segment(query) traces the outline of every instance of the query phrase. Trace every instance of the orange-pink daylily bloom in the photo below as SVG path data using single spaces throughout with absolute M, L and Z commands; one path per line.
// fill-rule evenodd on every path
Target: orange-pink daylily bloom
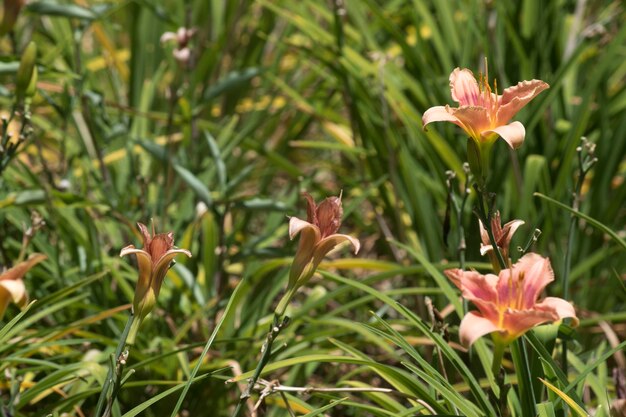
M 24 275 L 33 267 L 47 258 L 46 255 L 39 253 L 32 253 L 26 261 L 21 262 L 0 274 L 0 318 L 1 320 L 10 302 L 14 303 L 22 308 L 28 301 L 28 297 L 23 280 Z
M 351 243 L 356 254 L 360 248 L 360 243 L 358 239 L 348 235 L 336 233 L 340 227 L 343 211 L 340 197 L 328 197 L 317 206 L 311 196 L 305 192 L 304 196 L 307 202 L 307 221 L 291 216 L 289 223 L 289 235 L 291 240 L 300 234 L 299 245 L 290 270 L 289 287 L 297 287 L 303 284 L 311 277 L 326 254 L 339 244 L 347 241 Z
M 464 271 L 460 269 L 446 269 L 445 273 L 462 292 L 462 296 L 477 307 L 477 311 L 469 311 L 462 320 L 459 329 L 461 344 L 469 346 L 482 336 L 491 333 L 498 342 L 505 345 L 516 339 L 535 326 L 543 323 L 557 321 L 570 316 L 574 321 L 574 326 L 579 323 L 573 306 L 562 298 L 548 297 L 539 302 L 539 296 L 547 285 L 555 279 L 549 260 L 537 254 L 528 253 L 510 268 L 501 270 L 498 276 L 491 274 L 483 275 L 475 271 Z
M 422 121 L 424 127 L 433 122 L 443 121 L 452 122 L 460 127 L 478 144 L 492 144 L 498 136 L 503 138 L 511 148 L 515 149 L 521 146 L 525 137 L 525 128 L 519 121 L 509 122 L 524 106 L 545 89 L 549 88 L 548 84 L 540 80 L 523 81 L 514 86 L 505 89 L 501 95 L 492 92 L 486 75 L 477 80 L 469 69 L 456 68 L 449 77 L 452 99 L 460 105 L 456 109 L 448 105 L 431 107 L 423 114 Z
M 191 258 L 190 250 L 174 248 L 173 232 L 156 234 L 153 226 L 152 235 L 144 224 L 137 223 L 143 238 L 143 249 L 138 249 L 131 245 L 121 249 L 120 256 L 136 254 L 139 270 L 139 275 L 133 302 L 133 311 L 136 317 L 129 333 L 128 343 L 132 345 L 138 328 L 141 322 L 154 307 L 163 281 L 175 257 L 181 253 Z

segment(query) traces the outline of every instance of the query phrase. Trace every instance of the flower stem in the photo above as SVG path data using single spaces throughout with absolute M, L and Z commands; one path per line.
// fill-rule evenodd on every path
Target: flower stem
M 116 397 L 119 390 L 123 368 L 128 357 L 128 347 L 126 343 L 131 326 L 134 322 L 135 316 L 132 311 L 131 311 L 127 322 L 118 342 L 118 343 L 115 353 L 115 360 L 116 364 L 112 364 L 109 369 L 100 394 L 94 416 L 97 417 L 109 415 L 111 411 L 110 409 Z M 114 386 L 110 397 L 109 394 L 109 389 L 112 382 L 114 382 Z M 106 401 L 107 403 L 107 409 L 103 415 L 102 412 Z M 116 372 L 115 381 L 113 381 L 113 373 Z
M 485 188 L 475 183 L 474 187 L 478 195 L 477 213 L 488 234 L 493 253 L 495 253 L 500 269 L 507 269 L 507 264 L 496 242 L 491 225 L 491 215 L 486 206 L 486 202 L 488 198 L 487 192 Z M 497 273 L 500 271 L 494 271 Z
M 272 346 L 275 339 L 279 334 L 289 323 L 289 317 L 275 314 L 272 323 L 261 349 L 261 357 L 253 375 L 250 379 L 246 388 L 241 394 L 235 410 L 231 417 L 239 417 L 246 402 L 251 397 L 251 392 L 256 384 L 264 368 L 271 358 Z M 289 292 L 287 292 L 281 301 L 285 300 Z M 284 312 L 285 307 L 281 308 Z
M 115 365 L 115 379 L 113 389 L 111 396 L 107 399 L 107 403 L 106 408 L 103 414 L 103 417 L 110 417 L 112 412 L 113 405 L 121 388 L 123 382 L 122 377 L 124 368 L 129 355 L 129 347 L 127 346 L 117 359 Z
M 139 315 L 134 315 L 133 318 L 127 337 L 126 344 L 132 346 L 135 344 L 135 341 L 138 330 L 142 322 L 142 320 Z
M 594 145 L 589 143 L 585 138 L 582 138 L 582 146 L 577 148 L 579 168 L 578 176 L 574 193 L 572 195 L 572 209 L 579 210 L 582 188 L 586 175 L 597 160 L 594 156 Z M 570 220 L 562 277 L 563 285 L 563 299 L 567 300 L 569 296 L 569 277 L 571 265 L 572 248 L 574 240 L 576 227 L 578 223 L 578 218 L 572 214 Z M 567 340 L 563 340 L 562 344 L 561 359 L 561 366 L 563 371 L 567 376 L 568 368 L 568 353 Z M 586 154 L 582 153 L 586 150 Z
M 519 392 L 519 398 L 521 403 L 522 409 L 521 415 L 526 416 L 537 415 L 536 410 L 536 400 L 532 384 L 532 378 L 529 366 L 528 356 L 525 345 L 524 338 L 520 337 L 515 342 L 511 343 L 511 352 L 517 376 Z
M 492 366 L 491 370 L 496 380 L 500 371 L 501 366 L 505 348 L 506 345 L 500 341 L 494 339 L 494 348 Z
M 463 192 L 460 198 L 460 204 L 455 192 L 455 186 L 453 185 L 453 181 L 456 175 L 452 170 L 447 172 L 448 177 L 446 181 L 448 192 L 448 207 L 453 209 L 455 217 L 458 237 L 457 253 L 459 262 L 459 268 L 465 271 L 466 265 L 466 247 L 465 232 L 463 224 L 463 215 L 470 192 L 469 184 L 470 182 L 471 172 L 468 164 L 464 164 L 464 169 L 466 176 Z M 463 313 L 468 312 L 468 303 L 467 299 L 463 298 Z
M 502 367 L 502 361 L 506 344 L 498 337 L 494 337 L 494 346 L 492 366 L 491 368 L 498 391 L 493 390 L 492 393 L 493 397 L 493 401 L 499 416 L 506 415 L 506 398 L 508 394 L 508 389 L 511 387 L 505 384 L 505 373 Z
M 274 312 L 275 319 L 283 317 L 286 309 L 296 292 L 299 287 L 298 285 L 293 285 L 292 288 L 288 289 L 279 302 Z

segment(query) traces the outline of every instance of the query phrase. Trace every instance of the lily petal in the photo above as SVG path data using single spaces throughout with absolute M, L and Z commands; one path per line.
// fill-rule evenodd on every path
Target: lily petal
M 463 297 L 471 301 L 480 300 L 496 301 L 497 297 L 496 289 L 497 277 L 492 274 L 483 275 L 475 271 L 464 271 L 460 269 L 451 269 L 443 271 L 445 275 L 461 290 Z
M 506 141 L 509 146 L 513 149 L 517 149 L 523 144 L 525 137 L 525 129 L 522 123 L 516 121 L 506 125 L 499 126 L 493 129 L 485 130 L 482 133 L 482 137 L 486 138 L 495 133 L 496 134 Z
M 27 260 L 19 263 L 5 272 L 0 275 L 0 281 L 9 280 L 19 280 L 32 268 L 37 264 L 48 258 L 46 255 L 39 253 L 32 253 Z
M 494 321 L 497 321 L 497 310 L 496 305 L 498 301 L 496 290 L 497 279 L 499 278 L 492 274 L 483 275 L 475 271 L 464 271 L 460 269 L 450 269 L 444 271 L 445 275 L 461 290 L 462 296 L 468 300 L 473 302 L 484 315 L 489 316 L 495 316 Z
M 313 224 L 309 222 L 300 219 L 296 217 L 290 217 L 289 226 L 289 236 L 292 241 L 299 232 L 306 233 L 314 233 L 317 237 L 316 241 L 319 240 L 320 236 L 319 228 Z
M 517 338 L 532 328 L 540 324 L 558 320 L 557 313 L 551 309 L 541 310 L 537 309 L 527 310 L 512 310 L 510 309 L 504 312 L 503 319 L 502 328 L 506 330 L 508 339 L 512 340 Z
M 297 234 L 301 234 L 297 251 L 291 266 L 289 278 L 289 284 L 290 286 L 298 280 L 302 274 L 306 266 L 313 258 L 313 253 L 315 248 L 321 237 L 320 232 L 318 227 L 310 223 L 292 216 L 289 223 L 289 235 L 292 240 Z
M 512 267 L 514 276 L 523 274 L 522 280 L 523 290 L 524 308 L 531 308 L 536 302 L 539 296 L 544 289 L 550 282 L 554 281 L 554 274 L 549 259 L 534 253 L 528 253 L 518 260 L 518 262 Z
M 146 225 L 143 224 L 138 222 L 137 225 L 140 230 L 141 235 L 142 235 L 143 242 L 143 246 L 146 250 L 147 249 L 149 248 L 152 240 L 152 238 L 151 234 Z M 122 256 L 124 255 L 119 255 Z
M 481 94 L 479 88 L 478 83 L 472 72 L 468 69 L 461 69 L 457 67 L 450 75 L 449 78 L 452 99 L 457 102 L 462 106 L 481 106 L 482 104 Z
M 191 252 L 185 249 L 171 249 L 167 251 L 153 267 L 152 274 L 152 281 L 150 285 L 153 290 L 156 298 L 158 296 L 162 283 L 169 269 L 170 265 L 174 258 L 180 254 L 184 254 L 188 257 L 192 257 Z
M 136 249 L 133 245 L 129 245 L 121 250 L 120 257 L 132 254 L 136 255 L 139 271 L 135 294 L 135 299 L 138 300 L 142 299 L 150 287 L 152 270 L 152 260 L 149 253 L 141 249 Z
M 153 264 L 157 264 L 173 247 L 174 242 L 173 233 L 169 231 L 169 233 L 156 234 L 152 236 L 152 239 L 148 250 L 152 259 Z
M 319 228 L 321 237 L 322 238 L 329 236 L 336 233 L 340 227 L 343 214 L 341 199 L 341 196 L 337 197 L 331 196 L 322 201 L 317 207 L 316 212 L 317 224 Z
M 181 249 L 175 248 L 176 249 L 171 249 L 166 252 L 157 263 L 154 267 L 154 272 L 158 271 L 163 268 L 164 268 L 166 272 L 174 258 L 180 254 L 184 254 L 188 257 L 193 257 L 190 251 L 185 249 Z
M 461 127 L 463 127 L 459 119 L 452 114 L 449 106 L 435 106 L 430 108 L 425 111 L 422 117 L 422 123 L 424 128 L 429 124 L 433 122 L 437 122 L 444 121 L 451 122 Z
M 302 194 L 305 199 L 307 204 L 306 211 L 307 209 L 307 222 L 313 224 L 317 224 L 318 222 L 316 215 L 317 207 L 315 202 L 312 196 L 309 193 L 305 192 Z M 293 237 L 290 232 L 290 239 L 293 239 Z M 290 225 L 291 227 L 291 222 Z
M 6 309 L 11 301 L 21 307 L 27 302 L 28 298 L 25 286 L 22 280 L 23 276 L 34 266 L 38 263 L 46 259 L 46 255 L 38 253 L 32 253 L 26 261 L 21 262 L 0 275 L 0 319 L 2 318 Z
M 503 125 L 506 123 L 528 103 L 541 92 L 549 88 L 549 85 L 543 81 L 539 80 L 521 81 L 515 86 L 509 87 L 504 90 L 499 102 L 499 108 L 497 112 L 497 121 L 499 125 Z
M 357 254 L 360 248 L 360 244 L 359 240 L 351 236 L 343 234 L 333 234 L 328 236 L 321 240 L 316 246 L 314 252 L 314 262 L 320 263 L 324 256 L 338 245 L 342 243 L 347 241 L 351 243 L 354 249 L 354 253 Z
M 492 229 L 497 245 L 501 249 L 503 256 L 508 257 L 510 242 L 514 234 L 519 227 L 525 223 L 523 220 L 513 220 L 502 226 L 501 223 L 500 213 L 496 211 L 491 220 Z M 482 222 L 479 219 L 479 226 L 481 241 L 480 253 L 483 256 L 493 249 L 492 245 L 490 243 L 489 235 Z
M 462 345 L 468 347 L 472 345 L 477 339 L 487 334 L 500 330 L 492 321 L 473 311 L 471 311 L 465 315 L 460 324 L 459 333 L 460 340 Z
M 26 289 L 24 284 L 22 280 L 0 280 L 0 292 L 4 292 L 4 294 L 0 294 L 0 298 L 6 297 L 8 299 L 12 300 L 16 304 L 21 305 L 26 299 Z
M 573 320 L 572 324 L 575 328 L 579 323 L 579 319 L 577 318 L 575 310 L 572 304 L 563 299 L 555 297 L 546 297 L 545 299 L 535 305 L 535 308 L 540 309 L 550 309 L 554 310 L 559 317 L 559 319 L 567 318 L 571 318 Z
M 460 121 L 462 125 L 461 127 L 465 130 L 468 135 L 480 141 L 484 141 L 486 137 L 481 136 L 480 134 L 491 127 L 488 111 L 485 107 L 475 106 L 465 106 L 455 109 L 451 109 L 454 116 Z
M 493 250 L 493 246 L 491 245 L 487 245 L 481 244 L 480 251 L 481 256 L 483 256 Z
M 525 223 L 523 220 L 513 220 L 506 223 L 502 228 L 502 234 L 501 239 L 503 243 L 509 244 L 513 236 L 517 229 Z

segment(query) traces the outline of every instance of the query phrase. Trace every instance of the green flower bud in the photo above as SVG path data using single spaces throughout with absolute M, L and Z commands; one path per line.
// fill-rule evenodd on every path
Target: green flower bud
M 18 97 L 31 96 L 34 94 L 37 78 L 36 67 L 35 69 L 37 54 L 37 46 L 32 40 L 25 49 L 22 55 L 17 73 L 16 84 L 16 92 Z

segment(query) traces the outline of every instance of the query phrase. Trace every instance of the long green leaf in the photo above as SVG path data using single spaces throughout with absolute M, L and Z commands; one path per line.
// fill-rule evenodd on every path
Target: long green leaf
M 157 402 L 175 392 L 185 388 L 196 382 L 200 381 L 206 378 L 212 374 L 211 372 L 206 374 L 191 378 L 187 381 L 158 394 L 127 412 L 121 417 L 134 417 L 138 415 L 144 411 Z
M 176 417 L 179 411 L 185 397 L 191 385 L 194 381 L 195 376 L 198 372 L 208 351 L 213 343 L 222 325 L 225 321 L 234 312 L 235 302 L 238 298 L 238 293 L 242 287 L 245 281 L 242 279 L 233 292 L 225 309 L 220 319 L 217 323 L 205 345 L 201 354 L 197 361 L 196 365 L 192 371 L 188 380 L 184 386 L 183 390 L 172 412 L 171 417 Z M 130 416 L 123 416 L 126 417 L 132 417 Z
M 596 228 L 610 236 L 614 241 L 624 249 L 626 249 L 626 241 L 619 237 L 615 232 L 605 225 L 583 213 L 572 208 L 560 202 L 540 193 L 534 193 L 534 195 L 543 199 L 567 211 L 568 211 L 574 215 L 583 219 Z

